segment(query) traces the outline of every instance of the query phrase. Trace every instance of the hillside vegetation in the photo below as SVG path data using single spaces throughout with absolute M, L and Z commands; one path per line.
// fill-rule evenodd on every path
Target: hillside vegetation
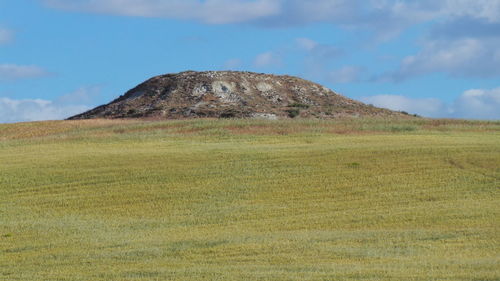
M 500 122 L 480 122 L 416 119 L 408 120 L 360 119 L 330 120 L 196 120 L 174 121 L 94 120 L 0 124 L 0 280 L 385 280 L 499 280 L 500 172 Z

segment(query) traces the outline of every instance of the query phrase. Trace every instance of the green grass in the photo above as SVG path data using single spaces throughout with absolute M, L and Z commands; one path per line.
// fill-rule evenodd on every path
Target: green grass
M 418 119 L 406 120 L 352 119 L 325 121 L 296 119 L 291 121 L 236 120 L 144 121 L 124 120 L 62 121 L 0 125 L 0 280 L 348 280 L 500 280 L 499 232 L 500 220 L 500 122 L 480 122 Z

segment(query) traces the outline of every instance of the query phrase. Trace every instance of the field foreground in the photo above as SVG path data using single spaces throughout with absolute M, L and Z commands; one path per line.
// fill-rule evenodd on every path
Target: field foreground
M 263 121 L 259 120 L 197 120 L 175 121 L 101 120 L 0 124 L 0 280 L 363 280 L 500 280 L 499 232 L 500 198 L 500 122 L 478 122 L 420 119 L 402 120 L 352 119 L 327 121 L 309 120 Z

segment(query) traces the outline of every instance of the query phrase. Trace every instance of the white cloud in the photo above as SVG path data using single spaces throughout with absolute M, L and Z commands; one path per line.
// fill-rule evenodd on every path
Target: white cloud
M 479 77 L 483 78 L 500 77 L 500 58 L 497 53 L 500 48 L 500 38 L 485 39 L 469 38 L 460 38 L 453 40 L 431 40 L 425 43 L 422 50 L 416 54 L 403 59 L 398 70 L 392 73 L 383 76 L 389 80 L 401 81 L 412 77 L 434 72 L 440 72 L 447 73 L 455 77 Z
M 482 19 L 467 17 L 463 17 L 434 24 L 426 38 L 422 42 L 420 51 L 413 55 L 405 57 L 401 62 L 399 68 L 395 71 L 383 74 L 378 80 L 400 81 L 417 76 L 435 72 L 439 72 L 448 74 L 454 77 L 470 77 L 489 78 L 500 77 L 500 51 L 500 22 L 490 22 L 486 19 Z
M 451 16 L 461 17 L 464 16 L 486 19 L 491 22 L 500 22 L 500 0 L 445 0 L 444 3 L 441 13 Z
M 193 20 L 215 24 L 250 22 L 259 24 L 256 20 L 261 20 L 265 23 L 277 25 L 286 24 L 308 23 L 322 21 L 329 21 L 337 17 L 348 18 L 347 10 L 354 12 L 352 8 L 359 6 L 360 0 L 311 0 L 307 1 L 297 0 L 207 0 L 203 1 L 197 0 L 73 0 L 41 0 L 48 6 L 59 9 L 129 16 L 148 17 L 156 17 Z
M 430 117 L 445 117 L 448 113 L 446 107 L 444 103 L 437 99 L 431 98 L 419 99 L 409 98 L 404 96 L 398 95 L 377 95 L 375 96 L 364 97 L 360 99 L 360 100 L 366 103 L 376 105 L 374 106 L 380 107 L 387 108 L 392 110 L 403 111 L 414 114 L 415 113 L 423 116 Z
M 282 62 L 281 63 L 281 58 L 276 54 L 273 52 L 265 52 L 265 53 L 258 54 L 254 60 L 254 66 L 262 68 L 267 67 L 271 67 L 280 66 Z
M 26 122 L 29 121 L 54 120 L 63 119 L 68 117 L 85 111 L 89 109 L 89 107 L 80 105 L 66 105 L 64 106 L 58 105 L 51 101 L 39 99 L 26 99 L 18 100 L 7 98 L 0 98 L 0 123 Z
M 166 1 L 160 0 L 64 0 L 44 0 L 46 4 L 52 7 L 61 9 L 127 16 L 148 17 L 155 17 L 190 20 L 194 20 L 212 24 L 238 23 L 251 21 L 260 18 L 273 15 L 279 11 L 280 5 L 280 1 L 268 0 L 258 0 L 254 1 L 238 0 L 208 0 L 204 1 L 192 0 L 170 0 Z
M 451 104 L 446 104 L 437 99 L 431 98 L 410 98 L 399 95 L 380 95 L 365 97 L 361 98 L 361 101 L 380 107 L 417 114 L 427 117 L 456 118 L 475 119 L 483 119 L 500 120 L 500 88 L 494 89 L 475 89 L 466 91 L 462 94 Z
M 481 39 L 500 38 L 500 22 L 490 22 L 487 20 L 468 17 L 457 17 L 450 20 L 434 24 L 431 29 L 430 35 L 430 39 L 435 40 L 441 39 L 442 40 L 453 40 L 471 38 Z
M 463 118 L 478 119 L 495 119 L 500 120 L 500 87 L 495 89 L 488 90 L 482 89 L 474 89 L 464 92 L 453 104 L 451 110 L 451 115 Z
M 500 0 L 422 0 L 416 1 L 400 0 L 252 0 L 109 0 L 41 0 L 50 7 L 67 10 L 128 16 L 149 17 L 156 17 L 191 20 L 214 24 L 239 23 L 244 22 L 269 26 L 286 26 L 303 25 L 313 23 L 329 23 L 369 28 L 381 33 L 391 34 L 412 24 L 444 17 L 454 17 L 467 16 L 486 19 L 490 21 L 500 21 Z
M 440 19 L 431 24 L 429 33 L 421 41 L 421 51 L 406 57 L 402 60 L 398 69 L 381 75 L 380 80 L 393 81 L 399 81 L 426 74 L 436 72 L 446 73 L 454 77 L 472 77 L 487 78 L 500 77 L 500 58 L 499 54 L 500 44 L 500 0 L 477 1 L 447 0 L 432 5 L 428 2 L 422 10 L 435 11 L 428 19 Z
M 29 78 L 35 78 L 42 77 L 50 75 L 50 73 L 43 69 L 37 66 L 31 65 L 26 65 L 4 64 L 0 64 L 0 80 L 13 80 Z
M 95 97 L 99 95 L 101 87 L 97 86 L 92 86 L 88 87 L 82 87 L 71 93 L 62 96 L 53 101 L 41 99 L 13 99 L 5 97 L 0 97 L 0 123 L 24 122 L 31 121 L 54 120 L 64 119 L 91 109 L 94 104 Z
M 468 17 L 486 20 L 490 22 L 500 22 L 500 0 L 421 0 L 417 1 L 383 0 L 372 0 L 371 2 L 378 8 L 382 15 L 389 16 L 401 19 L 405 17 L 407 22 L 414 23 L 429 21 L 440 18 L 451 18 Z
M 13 33 L 11 30 L 3 28 L 0 27 L 0 45 L 6 44 L 12 41 L 13 39 Z

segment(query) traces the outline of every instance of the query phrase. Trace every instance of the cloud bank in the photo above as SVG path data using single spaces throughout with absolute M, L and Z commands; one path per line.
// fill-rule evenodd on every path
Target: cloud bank
M 4 97 L 0 97 L 0 123 L 29 122 L 29 121 L 60 120 L 81 113 L 92 108 L 94 99 L 100 92 L 100 87 L 94 86 L 90 87 L 84 87 L 66 95 L 60 97 L 54 101 L 42 99 L 15 99 Z
M 500 76 L 500 32 L 500 22 L 495 21 L 491 22 L 485 19 L 481 19 L 466 17 L 462 17 L 433 26 L 428 36 L 423 41 L 421 51 L 414 55 L 408 56 L 402 60 L 398 70 L 392 73 L 386 74 L 382 76 L 383 80 L 401 81 L 413 77 L 435 72 L 439 72 L 446 73 L 453 77 L 495 78 Z
M 458 17 L 469 16 L 499 22 L 500 16 L 500 0 L 422 0 L 418 1 L 402 0 L 250 0 L 171 0 L 167 1 L 161 0 L 40 0 L 50 7 L 67 10 L 127 16 L 168 18 L 173 19 L 193 20 L 205 23 L 216 24 L 239 23 L 246 22 L 254 24 L 273 26 L 293 26 L 314 23 L 329 23 L 349 25 L 359 25 L 367 27 L 400 28 L 416 23 L 430 20 L 440 17 Z
M 212 24 L 217 24 L 238 23 L 251 21 L 256 19 L 273 15 L 279 12 L 280 6 L 280 1 L 266 0 L 249 1 L 241 0 L 208 0 L 204 1 L 190 0 L 171 0 L 167 1 L 159 0 L 45 0 L 44 2 L 49 6 L 54 8 L 73 11 L 80 11 L 93 13 L 108 14 L 124 16 L 147 17 L 165 18 L 187 20 L 192 20 Z
M 437 99 L 429 98 L 417 99 L 419 98 L 410 98 L 399 95 L 379 95 L 360 98 L 363 102 L 390 109 L 395 110 L 418 114 L 426 117 L 445 118 L 483 119 L 492 120 L 500 120 L 500 87 L 493 89 L 474 89 L 466 91 L 459 96 L 452 104 L 446 104 Z
M 26 122 L 31 121 L 54 120 L 59 120 L 80 113 L 90 108 L 86 106 L 71 105 L 63 106 L 59 105 L 51 101 L 40 99 L 26 99 L 18 100 L 7 98 L 0 98 L 0 123 Z

